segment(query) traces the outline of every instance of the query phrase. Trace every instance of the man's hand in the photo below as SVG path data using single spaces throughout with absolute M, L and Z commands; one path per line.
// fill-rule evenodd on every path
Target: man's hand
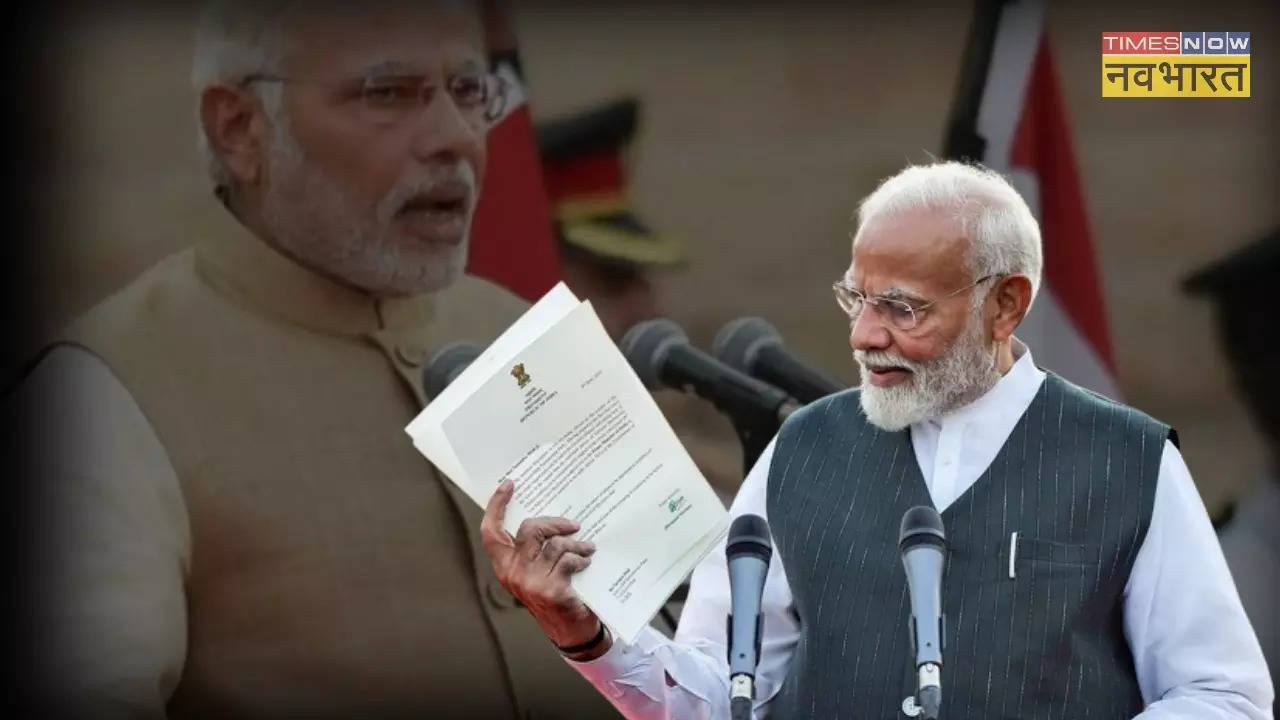
M 595 550 L 594 544 L 568 537 L 580 529 L 577 523 L 566 518 L 548 517 L 530 518 L 521 523 L 514 538 L 504 528 L 506 508 L 515 490 L 510 479 L 503 481 L 490 499 L 481 524 L 482 541 L 500 583 L 529 610 L 553 643 L 563 648 L 589 643 L 601 629 L 599 618 L 582 603 L 570 585 L 571 576 L 587 567 Z M 573 657 L 578 660 L 592 659 L 604 653 L 611 644 L 606 632 L 606 639 L 590 651 Z

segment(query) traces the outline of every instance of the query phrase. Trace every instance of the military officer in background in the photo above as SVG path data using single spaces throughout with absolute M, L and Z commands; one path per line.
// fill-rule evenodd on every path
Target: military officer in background
M 663 315 L 664 310 L 653 282 L 653 274 L 675 269 L 687 262 L 683 246 L 670 235 L 654 231 L 632 211 L 628 189 L 628 153 L 635 138 L 639 117 L 639 100 L 627 96 L 566 117 L 542 123 L 537 129 L 546 186 L 560 242 L 563 278 L 577 296 L 590 300 L 610 336 L 617 342 L 636 323 Z M 729 420 L 718 413 L 712 405 L 696 397 L 669 389 L 654 393 L 655 400 L 706 478 L 727 504 L 743 480 L 743 451 Z
M 1221 346 L 1228 359 L 1240 399 L 1245 403 L 1263 440 L 1269 465 L 1267 476 L 1255 480 L 1236 504 L 1237 509 L 1220 533 L 1220 542 L 1243 604 L 1259 640 L 1270 669 L 1273 686 L 1280 682 L 1280 569 L 1280 324 L 1276 323 L 1274 292 L 1280 277 L 1280 227 L 1267 236 L 1249 244 L 1193 274 L 1183 285 L 1190 294 L 1207 297 L 1214 305 Z

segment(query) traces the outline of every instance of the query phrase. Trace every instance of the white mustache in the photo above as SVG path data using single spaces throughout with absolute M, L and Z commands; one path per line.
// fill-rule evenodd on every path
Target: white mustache
M 920 364 L 885 351 L 876 351 L 854 350 L 853 355 L 855 361 L 864 371 L 869 365 L 881 367 L 888 366 L 905 368 L 913 372 L 918 372 L 923 368 Z
M 468 161 L 460 161 L 455 163 L 431 165 L 409 177 L 399 180 L 388 192 L 378 204 L 377 213 L 379 218 L 385 221 L 390 219 L 408 200 L 418 195 L 431 193 L 442 186 L 451 185 L 463 185 L 472 210 L 475 206 L 477 194 L 477 183 L 475 167 Z

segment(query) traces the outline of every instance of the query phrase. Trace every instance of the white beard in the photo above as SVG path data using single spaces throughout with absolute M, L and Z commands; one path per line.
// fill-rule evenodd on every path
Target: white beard
M 864 380 L 861 386 L 861 406 L 869 422 L 879 428 L 890 432 L 901 430 L 912 424 L 935 418 L 975 400 L 993 387 L 1000 377 L 995 365 L 995 352 L 984 343 L 982 317 L 976 312 L 971 315 L 965 328 L 953 344 L 941 357 L 924 364 L 915 363 L 891 353 L 875 351 L 855 351 L 854 355 L 864 379 L 868 376 L 867 364 L 905 367 L 913 372 L 905 381 L 889 387 L 877 387 Z
M 278 119 L 268 160 L 269 185 L 263 201 L 263 222 L 273 241 L 286 253 L 314 270 L 377 296 L 404 296 L 440 290 L 455 282 L 465 269 L 476 194 L 475 170 L 469 162 L 425 167 L 413 176 L 400 179 L 372 208 L 362 207 L 341 182 L 311 164 L 287 127 L 287 119 Z M 392 224 L 396 212 L 408 198 L 430 189 L 436 182 L 465 182 L 471 189 L 472 205 L 467 220 L 467 238 L 456 246 L 401 237 Z

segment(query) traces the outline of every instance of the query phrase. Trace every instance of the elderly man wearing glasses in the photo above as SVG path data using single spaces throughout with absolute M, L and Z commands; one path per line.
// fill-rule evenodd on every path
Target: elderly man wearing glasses
M 776 552 L 764 585 L 762 654 L 756 680 L 758 718 L 893 718 L 908 710 L 918 682 L 908 638 L 908 596 L 897 546 L 900 520 L 908 507 L 931 504 L 942 513 L 950 548 L 944 589 L 943 718 L 1271 718 L 1273 693 L 1263 657 L 1171 428 L 1133 409 L 1091 393 L 1035 366 L 1030 349 L 1013 337 L 1039 286 L 1042 260 L 1038 224 L 1017 192 L 998 174 L 956 162 L 909 168 L 882 183 L 860 206 L 850 266 L 835 288 L 863 386 L 822 399 L 791 417 L 745 479 L 730 512 L 768 517 Z M 499 577 L 558 645 L 574 648 L 566 658 L 630 719 L 729 717 L 725 618 L 731 603 L 723 544 L 697 568 L 674 643 L 647 629 L 633 645 L 614 639 L 568 587 L 569 569 L 586 567 L 593 549 L 580 541 L 549 540 L 573 531 L 557 519 L 528 520 L 513 539 L 501 531 L 509 484 L 490 501 L 483 535 Z
M 488 72 L 482 24 L 472 3 L 245 2 L 211 7 L 198 37 L 193 70 L 201 138 L 226 219 L 77 321 L 37 364 L 15 395 L 35 436 L 30 472 L 40 500 L 31 525 L 41 530 L 33 635 L 40 645 L 33 665 L 43 717 L 615 718 L 617 713 L 562 661 L 531 619 L 495 580 L 479 543 L 480 512 L 414 451 L 401 430 L 421 407 L 423 361 L 451 340 L 488 341 L 520 315 L 525 303 L 493 285 L 464 275 L 470 224 L 485 166 L 485 131 L 502 106 L 502 84 Z

